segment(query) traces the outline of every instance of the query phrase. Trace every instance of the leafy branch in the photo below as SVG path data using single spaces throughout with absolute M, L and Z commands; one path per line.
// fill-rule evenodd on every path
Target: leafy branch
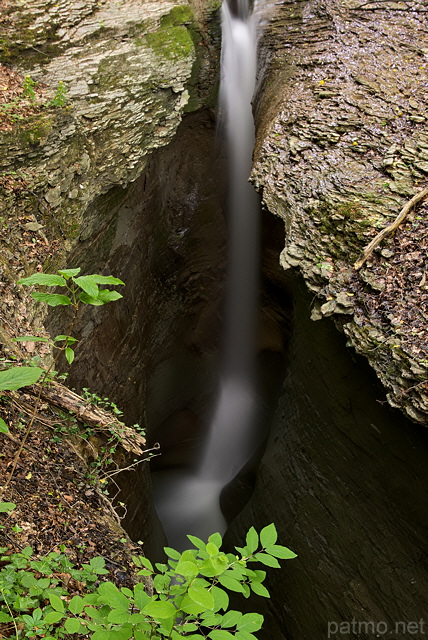
M 52 552 L 40 562 L 32 559 L 32 547 L 27 547 L 19 553 L 1 557 L 0 560 L 7 563 L 0 572 L 0 623 L 13 624 L 17 634 L 30 638 L 41 636 L 48 640 L 62 638 L 68 634 L 99 640 L 178 640 L 184 637 L 191 639 L 209 638 L 213 640 L 257 640 L 255 634 L 262 628 L 263 616 L 257 613 L 243 613 L 229 608 L 229 591 L 242 593 L 247 599 L 251 593 L 267 598 L 271 596 L 263 584 L 267 572 L 258 568 L 252 569 L 247 565 L 254 563 L 276 568 L 280 567 L 279 559 L 291 559 L 297 555 L 277 542 L 277 533 L 274 523 L 262 529 L 259 535 L 253 527 L 248 531 L 244 548 L 235 547 L 236 554 L 225 554 L 221 549 L 222 539 L 219 533 L 212 534 L 206 543 L 198 537 L 188 536 L 194 548 L 181 552 L 166 546 L 167 563 L 157 563 L 154 568 L 150 560 L 142 556 L 132 557 L 139 577 L 152 579 L 153 593 L 149 594 L 144 583 L 139 581 L 132 589 L 124 587 L 120 589 L 110 581 L 97 581 L 107 573 L 103 557 L 93 558 L 79 570 L 73 568 L 65 554 Z M 55 572 L 67 572 L 76 580 L 86 585 L 84 595 L 73 595 L 58 584 Z M 0 503 L 0 510 L 7 511 L 15 506 L 11 503 Z
M 67 334 L 57 336 L 51 341 L 46 338 L 34 336 L 23 336 L 14 339 L 19 342 L 30 341 L 44 342 L 59 350 L 48 369 L 38 367 L 16 366 L 0 372 L 0 392 L 15 390 L 40 382 L 36 400 L 30 419 L 18 450 L 15 455 L 13 463 L 7 479 L 0 492 L 0 500 L 9 485 L 15 471 L 18 461 L 35 421 L 40 405 L 43 389 L 46 384 L 51 378 L 55 365 L 62 351 L 70 365 L 74 360 L 74 355 L 73 345 L 78 341 L 71 335 L 78 308 L 81 303 L 97 306 L 101 306 L 107 303 L 122 298 L 121 294 L 114 290 L 102 288 L 98 285 L 125 285 L 121 280 L 112 276 L 106 276 L 95 274 L 80 277 L 81 268 L 59 270 L 57 274 L 36 273 L 26 278 L 20 279 L 18 283 L 26 286 L 61 287 L 65 288 L 65 293 L 55 293 L 43 291 L 33 291 L 31 295 L 33 299 L 53 307 L 60 306 L 72 306 L 75 312 L 71 321 Z M 0 433 L 8 433 L 8 427 L 4 420 L 0 418 Z

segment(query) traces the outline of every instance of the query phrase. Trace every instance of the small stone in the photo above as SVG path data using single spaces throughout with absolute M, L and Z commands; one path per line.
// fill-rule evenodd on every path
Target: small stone
M 389 249 L 382 249 L 381 251 L 381 255 L 386 258 L 390 258 L 394 256 L 395 255 L 394 251 L 393 251 Z
M 43 225 L 40 224 L 36 222 L 29 222 L 25 224 L 24 223 L 24 228 L 27 230 L 36 232 L 43 228 Z
M 336 300 L 337 304 L 348 309 L 353 307 L 353 298 L 348 296 L 346 292 L 341 292 L 336 296 Z
M 315 303 L 315 304 L 311 311 L 310 319 L 313 321 L 317 321 L 321 319 L 322 319 L 323 315 L 321 312 L 319 303 Z
M 322 305 L 320 309 L 321 314 L 324 316 L 329 316 L 333 314 L 336 310 L 336 301 L 334 300 L 329 300 L 329 301 Z
M 420 162 L 415 162 L 415 166 L 422 171 L 426 173 L 428 173 L 428 162 L 418 161 Z

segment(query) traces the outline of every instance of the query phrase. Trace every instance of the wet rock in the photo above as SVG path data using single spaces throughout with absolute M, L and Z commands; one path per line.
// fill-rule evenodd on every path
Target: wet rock
M 87 210 L 93 199 L 117 185 L 126 186 L 141 174 L 152 151 L 167 144 L 173 137 L 184 113 L 212 103 L 216 83 L 217 61 L 213 54 L 218 34 L 217 6 L 216 2 L 179 4 L 172 0 L 147 0 L 143 5 L 127 0 L 119 5 L 111 0 L 96 2 L 85 0 L 77 4 L 68 0 L 61 0 L 56 6 L 36 1 L 30 16 L 24 17 L 22 8 L 14 4 L 10 9 L 14 20 L 8 28 L 5 38 L 16 43 L 7 47 L 8 61 L 22 76 L 29 75 L 44 90 L 34 115 L 18 119 L 0 133 L 1 168 L 4 175 L 31 174 L 32 188 L 40 199 L 45 199 L 69 239 L 76 240 L 81 222 L 87 227 L 95 224 Z M 21 208 L 26 208 L 27 193 L 21 193 Z M 0 200 L 0 208 L 7 205 Z
M 393 221 L 407 201 L 421 188 L 428 166 L 428 145 L 425 107 L 420 97 L 425 94 L 426 77 L 422 50 L 426 48 L 425 15 L 419 3 L 411 2 L 413 24 L 404 21 L 400 12 L 376 0 L 369 5 L 344 2 L 340 7 L 317 0 L 311 4 L 310 30 L 305 8 L 291 11 L 289 4 L 282 2 L 271 8 L 260 46 L 263 78 L 255 100 L 257 131 L 252 178 L 267 208 L 285 221 L 287 232 L 281 263 L 284 268 L 299 269 L 309 289 L 319 296 L 324 314 L 352 313 L 352 306 L 338 303 L 337 296 L 350 291 L 350 283 L 359 280 L 359 290 L 352 289 L 362 324 L 381 333 L 388 332 L 388 327 L 372 314 L 365 298 L 373 292 L 383 293 L 387 286 L 386 279 L 368 268 L 355 275 L 352 268 L 363 249 L 378 232 Z M 360 353 L 365 353 L 384 384 L 398 394 L 394 403 L 406 411 L 413 406 L 412 417 L 420 415 L 425 392 L 418 386 L 398 391 L 399 370 L 410 371 L 409 358 L 415 355 L 405 348 L 397 361 L 391 345 L 381 356 L 367 334 L 361 335 L 355 317 L 346 324 L 346 333 L 354 336 L 352 343 Z M 412 330 L 411 323 L 407 323 L 397 340 L 404 346 Z M 390 247 L 381 246 L 381 256 L 389 261 L 397 258 Z M 425 227 L 421 225 L 412 231 L 421 245 L 424 241 Z

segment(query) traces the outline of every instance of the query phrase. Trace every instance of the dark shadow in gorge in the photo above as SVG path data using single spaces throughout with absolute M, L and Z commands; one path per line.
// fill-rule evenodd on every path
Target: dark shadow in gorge
M 79 244 L 69 260 L 69 266 L 82 266 L 82 273 L 111 273 L 126 282 L 123 300 L 103 308 L 81 310 L 76 325 L 76 337 L 81 338 L 68 383 L 79 389 L 86 386 L 103 396 L 107 396 L 123 409 L 126 423 L 138 422 L 146 427 L 148 442 L 162 441 L 161 465 L 180 465 L 184 449 L 196 450 L 202 435 L 204 413 L 213 391 L 219 338 L 225 264 L 225 227 L 223 211 L 225 192 L 224 158 L 215 138 L 215 119 L 212 111 L 202 111 L 185 117 L 173 141 L 166 147 L 153 153 L 143 175 L 126 189 L 117 187 L 96 200 L 88 211 Z M 133 538 L 154 542 L 153 548 L 158 551 L 163 542 L 151 501 L 151 486 L 147 464 L 142 464 L 136 471 L 123 473 L 115 477 L 121 491 L 117 498 L 128 506 L 123 524 Z M 64 319 L 56 314 L 51 319 L 52 332 L 65 325 Z M 177 446 L 176 434 L 182 426 L 186 433 L 180 433 L 186 445 Z
M 107 396 L 123 409 L 127 424 L 138 422 L 146 426 L 149 446 L 160 441 L 162 454 L 152 460 L 152 471 L 179 470 L 196 464 L 218 382 L 218 353 L 221 342 L 226 236 L 224 205 L 226 193 L 225 159 L 215 135 L 215 119 L 210 111 L 186 116 L 172 142 L 165 148 L 154 153 L 144 174 L 125 190 L 119 187 L 93 202 L 79 246 L 69 260 L 70 266 L 81 265 L 83 273 L 99 272 L 115 274 L 126 283 L 123 300 L 101 309 L 82 309 L 76 325 L 77 335 L 81 340 L 69 380 L 77 389 L 87 386 L 102 396 Z M 283 363 L 285 328 L 289 314 L 279 282 L 283 275 L 276 262 L 278 247 L 272 252 L 272 246 L 282 235 L 282 222 L 277 220 L 277 227 L 264 224 L 260 325 L 258 341 L 261 419 L 260 428 L 267 434 L 270 412 Z M 119 488 L 118 500 L 126 504 L 127 513 L 123 523 L 132 537 L 146 542 L 145 552 L 157 555 L 164 541 L 151 502 L 151 484 L 147 465 L 143 464 L 134 471 L 127 471 L 115 477 Z M 228 517 L 236 514 L 251 487 L 247 481 L 236 501 L 228 498 Z
M 269 441 L 259 467 L 255 490 L 250 501 L 228 529 L 227 544 L 240 544 L 250 525 L 261 527 L 275 521 L 282 542 L 298 554 L 298 559 L 282 562 L 283 570 L 268 569 L 268 585 L 273 598 L 269 601 L 251 603 L 251 607 L 260 607 L 266 619 L 261 639 L 325 640 L 329 621 L 384 622 L 394 638 L 403 639 L 403 633 L 394 634 L 396 621 L 420 621 L 427 609 L 428 587 L 426 557 L 426 477 L 427 431 L 409 421 L 386 404 L 383 390 L 365 361 L 345 346 L 345 340 L 329 318 L 315 323 L 309 319 L 312 300 L 300 278 L 289 273 L 287 286 L 293 290 L 294 322 L 285 378 Z M 363 632 L 354 636 L 368 640 L 374 637 L 370 627 L 361 626 Z

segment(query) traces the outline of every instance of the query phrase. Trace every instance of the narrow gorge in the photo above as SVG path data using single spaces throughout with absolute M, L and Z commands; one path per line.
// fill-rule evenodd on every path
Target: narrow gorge
M 227 527 L 226 545 L 240 544 L 250 526 L 260 528 L 274 521 L 281 541 L 299 555 L 268 578 L 272 599 L 250 604 L 266 616 L 260 639 L 323 640 L 336 623 L 358 621 L 380 625 L 386 638 L 407 640 L 397 622 L 420 623 L 427 609 L 428 580 L 426 563 L 427 348 L 427 201 L 422 201 L 358 271 L 353 266 L 367 244 L 428 183 L 428 114 L 424 100 L 428 86 L 428 35 L 425 5 L 416 1 L 259 0 L 253 4 L 258 42 L 257 73 L 252 104 L 255 128 L 254 153 L 245 170 L 251 180 L 259 245 L 250 246 L 259 274 L 246 264 L 229 290 L 230 243 L 235 235 L 248 250 L 248 200 L 244 207 L 244 232 L 230 225 L 231 210 L 247 196 L 231 196 L 230 149 L 218 104 L 221 46 L 221 4 L 215 0 L 33 1 L 29 13 L 13 0 L 2 0 L 0 82 L 5 86 L 0 102 L 1 328 L 2 355 L 11 353 L 13 336 L 47 329 L 53 335 L 60 332 L 67 312 L 54 309 L 44 316 L 16 280 L 34 271 L 79 266 L 84 273 L 110 273 L 126 282 L 122 300 L 105 308 L 80 310 L 74 329 L 80 341 L 66 385 L 107 396 L 123 410 L 125 423 L 145 426 L 148 447 L 161 446 L 151 462 L 117 475 L 118 500 L 127 505 L 122 525 L 132 539 L 143 541 L 146 555 L 160 561 L 167 536 L 195 497 L 167 502 L 178 477 L 198 478 L 222 380 L 237 368 L 243 386 L 227 387 L 227 415 L 249 394 L 256 437 L 229 474 L 229 464 L 214 488 L 217 517 L 210 525 L 211 509 L 204 515 L 204 525 Z M 157 490 L 173 522 L 163 526 L 154 506 L 153 490 L 172 477 L 170 488 Z M 253 355 L 227 359 L 226 350 L 245 340 L 247 319 Z M 253 321 L 241 293 L 252 280 L 258 305 Z M 223 463 L 232 444 L 216 443 L 208 456 Z M 230 2 L 231 20 L 248 20 L 242 1 Z M 30 101 L 23 88 L 26 76 L 35 81 L 35 98 Z M 375 638 L 368 625 L 363 632 L 330 637 Z M 224 338 L 230 300 L 234 325 Z M 54 105 L 61 84 L 66 86 L 64 104 Z M 230 126 L 235 132 L 244 115 Z

